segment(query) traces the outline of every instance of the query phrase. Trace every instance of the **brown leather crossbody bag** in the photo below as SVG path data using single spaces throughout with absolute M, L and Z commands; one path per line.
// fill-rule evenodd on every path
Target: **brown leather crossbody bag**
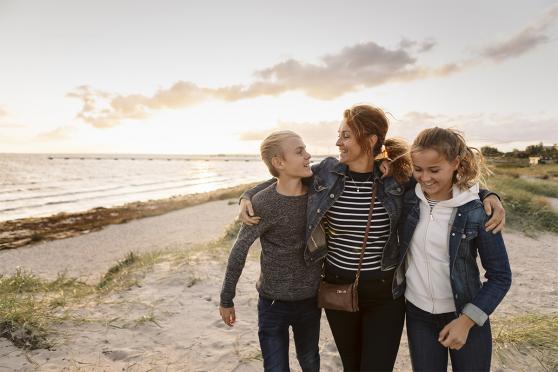
M 354 282 L 347 284 L 334 284 L 326 282 L 323 278 L 320 282 L 318 293 L 318 306 L 321 308 L 333 310 L 339 310 L 351 312 L 355 312 L 359 311 L 358 302 L 358 287 L 362 263 L 363 258 L 367 242 L 377 191 L 376 181 L 373 187 L 371 202 L 368 216 L 368 220 L 364 235 L 363 244 L 361 250 L 358 268 Z

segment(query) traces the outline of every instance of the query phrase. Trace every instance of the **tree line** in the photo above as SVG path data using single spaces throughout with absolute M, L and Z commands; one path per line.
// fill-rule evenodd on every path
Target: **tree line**
M 485 146 L 481 147 L 481 151 L 484 156 L 489 157 L 503 157 L 522 158 L 526 158 L 534 156 L 539 156 L 542 158 L 554 159 L 558 159 L 558 145 L 548 146 L 544 146 L 542 142 L 535 145 L 529 145 L 523 150 L 514 149 L 509 152 L 500 152 L 497 148 L 489 146 Z

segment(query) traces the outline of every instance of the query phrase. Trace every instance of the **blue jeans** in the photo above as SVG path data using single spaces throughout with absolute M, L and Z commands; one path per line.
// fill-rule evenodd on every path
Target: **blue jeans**
M 438 335 L 445 325 L 457 318 L 456 313 L 431 314 L 419 308 L 407 301 L 406 305 L 407 333 L 413 371 L 446 371 L 448 363 L 448 350 L 453 371 L 490 371 L 492 348 L 492 341 L 490 324 L 488 319 L 482 327 L 475 325 L 470 329 L 466 343 L 460 350 L 449 349 L 438 342 Z
M 289 371 L 289 328 L 292 326 L 297 358 L 303 371 L 320 371 L 320 360 L 318 347 L 320 326 L 321 310 L 317 306 L 316 298 L 297 301 L 287 301 L 271 300 L 260 296 L 258 303 L 258 320 L 260 345 L 264 361 L 264 371 L 282 372 Z

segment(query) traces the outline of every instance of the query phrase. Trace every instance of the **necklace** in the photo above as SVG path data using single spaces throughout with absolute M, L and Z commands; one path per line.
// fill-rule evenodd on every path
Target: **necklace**
M 360 187 L 353 178 L 349 172 L 348 175 L 350 178 L 354 186 L 356 187 L 358 193 L 359 191 L 360 193 Z M 358 181 L 364 183 L 369 182 L 373 174 L 372 172 L 365 181 Z

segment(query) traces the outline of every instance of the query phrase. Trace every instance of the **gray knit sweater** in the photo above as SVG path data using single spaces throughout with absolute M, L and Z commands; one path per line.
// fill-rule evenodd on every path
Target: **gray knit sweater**
M 232 307 L 238 280 L 244 267 L 248 251 L 253 242 L 259 237 L 261 242 L 262 250 L 260 259 L 261 271 L 256 287 L 261 296 L 274 300 L 293 301 L 307 299 L 316 295 L 321 273 L 321 264 L 307 266 L 304 261 L 306 217 L 308 195 L 298 196 L 285 196 L 277 193 L 275 183 L 253 196 L 252 203 L 256 215 L 261 216 L 261 222 L 257 225 L 243 225 L 231 251 L 221 293 L 221 307 Z

